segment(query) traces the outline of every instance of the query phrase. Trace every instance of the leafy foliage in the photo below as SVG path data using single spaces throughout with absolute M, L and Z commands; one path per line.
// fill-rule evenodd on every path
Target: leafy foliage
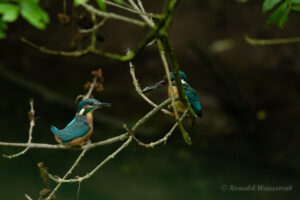
M 106 10 L 106 5 L 104 1 L 105 0 L 96 0 L 101 10 Z
M 5 0 L 1 2 L 0 3 L 0 39 L 2 39 L 6 37 L 5 30 L 7 30 L 7 23 L 11 23 L 16 21 L 20 15 L 36 28 L 39 29 L 43 30 L 46 28 L 46 24 L 50 21 L 48 14 L 39 6 L 39 0 Z
M 266 26 L 274 25 L 278 24 L 278 27 L 283 28 L 283 27 L 286 22 L 291 11 L 296 11 L 300 12 L 300 0 L 265 0 L 263 4 L 263 9 L 262 7 L 263 13 L 273 10 L 273 11 L 270 16 L 266 23 L 268 25 Z

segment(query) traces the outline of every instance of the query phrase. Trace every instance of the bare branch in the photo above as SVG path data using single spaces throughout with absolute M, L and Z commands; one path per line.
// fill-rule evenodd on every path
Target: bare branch
M 128 0 L 128 1 L 135 10 L 142 13 L 146 13 L 141 2 L 139 2 L 140 7 L 132 0 Z M 152 19 L 153 18 L 143 15 L 145 14 L 140 14 L 140 16 L 150 27 L 154 27 L 155 25 L 155 24 Z
M 129 62 L 130 69 L 130 73 L 132 77 L 133 81 L 133 86 L 134 84 L 137 93 L 148 103 L 152 106 L 155 107 L 157 107 L 157 104 L 156 104 L 152 101 L 143 93 L 141 88 L 140 87 L 137 79 L 135 75 L 135 68 L 133 64 L 131 63 L 133 62 Z M 160 110 L 167 115 L 171 115 L 173 114 L 169 111 L 165 109 Z
M 125 135 L 127 134 L 121 134 L 121 135 L 114 137 L 101 141 L 89 144 L 87 144 L 83 146 L 75 148 L 72 148 L 68 146 L 60 144 L 52 144 L 34 143 L 29 143 L 31 144 L 25 143 L 14 143 L 4 142 L 0 142 L 0 146 L 22 147 L 36 148 L 39 149 L 48 149 L 67 150 L 82 150 L 87 148 L 90 149 L 115 143 L 119 141 L 121 141 L 128 137 Z
M 88 150 L 89 149 L 84 149 L 78 157 L 72 166 L 64 176 L 63 179 L 65 179 L 72 173 L 75 168 L 79 163 L 82 158 L 83 158 L 85 154 Z M 47 200 L 51 200 L 51 198 L 56 192 L 60 187 L 62 183 L 63 182 L 59 182 L 49 195 L 46 199 Z
M 92 28 L 88 29 L 82 29 L 78 31 L 81 33 L 89 33 L 95 31 L 105 24 L 105 23 L 107 20 L 107 18 L 103 18 L 99 23 L 94 25 Z
M 282 44 L 299 43 L 300 41 L 300 37 L 283 38 L 271 39 L 259 39 L 251 38 L 246 35 L 245 38 L 246 42 L 250 44 L 251 45 L 273 45 Z
M 29 120 L 30 120 L 29 135 L 27 144 L 26 148 L 22 151 L 16 154 L 10 155 L 3 155 L 3 157 L 5 157 L 9 159 L 11 159 L 15 158 L 24 154 L 30 149 L 30 145 L 32 140 L 32 135 L 33 129 L 35 125 L 35 113 L 33 105 L 33 100 L 30 100 L 29 105 L 30 103 L 30 111 L 28 112 Z
M 88 12 L 93 13 L 99 16 L 104 17 L 108 19 L 114 19 L 122 21 L 136 25 L 141 27 L 145 27 L 147 24 L 139 20 L 134 19 L 120 15 L 113 13 L 103 11 L 99 10 L 88 4 L 84 3 L 83 3 L 79 5 L 83 6 Z
M 73 52 L 64 51 L 52 50 L 42 46 L 40 46 L 30 41 L 23 37 L 20 37 L 21 41 L 39 50 L 44 53 L 54 55 L 71 56 L 78 57 L 87 54 L 90 50 L 87 48 L 83 50 L 71 51 Z
M 129 134 L 130 132 L 132 136 L 135 141 L 141 146 L 148 148 L 153 148 L 158 145 L 162 143 L 165 145 L 169 137 L 171 136 L 175 129 L 178 125 L 178 121 L 177 121 L 166 135 L 162 138 L 154 142 L 149 143 L 147 144 L 142 142 L 138 139 L 136 138 L 132 132 L 133 131 L 129 129 L 125 123 L 123 126 L 128 132 Z M 182 121 L 185 116 L 186 116 L 187 112 L 187 109 L 180 118 L 179 120 Z
M 27 194 L 25 194 L 26 199 L 29 200 L 34 200 Z
M 126 8 L 126 6 L 121 6 L 123 5 L 119 4 L 106 0 L 104 0 L 107 5 L 109 5 L 125 10 L 130 12 L 133 13 L 141 15 L 144 15 L 150 17 L 154 16 L 153 15 L 152 13 L 143 13 L 139 11 L 134 10 L 128 7 L 128 4 Z
M 50 176 L 49 177 L 56 182 L 61 183 L 68 183 L 81 182 L 89 178 L 95 174 L 98 170 L 110 160 L 112 159 L 125 148 L 132 142 L 132 137 L 129 137 L 127 141 L 120 146 L 116 151 L 111 154 L 94 168 L 91 172 L 88 173 L 84 176 L 72 179 L 58 178 L 57 178 L 50 174 Z

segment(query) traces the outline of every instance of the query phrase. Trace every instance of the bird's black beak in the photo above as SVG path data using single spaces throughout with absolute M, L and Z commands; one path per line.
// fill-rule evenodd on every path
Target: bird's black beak
M 97 108 L 110 107 L 111 107 L 111 104 L 109 103 L 99 102 L 96 106 Z
M 144 93 L 148 92 L 157 88 L 161 86 L 166 84 L 167 82 L 167 81 L 163 79 L 163 80 L 160 81 L 150 86 L 144 88 L 142 91 Z

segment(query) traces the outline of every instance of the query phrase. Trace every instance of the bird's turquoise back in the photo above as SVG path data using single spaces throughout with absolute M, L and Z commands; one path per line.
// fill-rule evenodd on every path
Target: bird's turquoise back
M 90 128 L 90 127 L 86 118 L 86 116 L 81 116 L 77 115 L 64 129 L 60 130 L 53 126 L 51 126 L 51 130 L 53 134 L 57 135 L 59 139 L 61 139 L 64 144 L 66 144 L 69 142 L 73 139 L 84 136 L 85 135 L 89 132 Z
M 188 98 L 189 103 L 190 103 L 193 110 L 200 118 L 202 115 L 202 107 L 200 103 L 200 101 L 198 97 L 197 93 L 190 85 L 186 83 L 186 84 L 183 85 L 184 91 Z

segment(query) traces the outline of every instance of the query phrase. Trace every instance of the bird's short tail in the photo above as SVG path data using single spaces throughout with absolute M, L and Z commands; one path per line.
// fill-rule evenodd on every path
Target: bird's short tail
M 51 125 L 50 128 L 52 133 L 56 135 L 58 134 L 58 130 L 55 126 Z

